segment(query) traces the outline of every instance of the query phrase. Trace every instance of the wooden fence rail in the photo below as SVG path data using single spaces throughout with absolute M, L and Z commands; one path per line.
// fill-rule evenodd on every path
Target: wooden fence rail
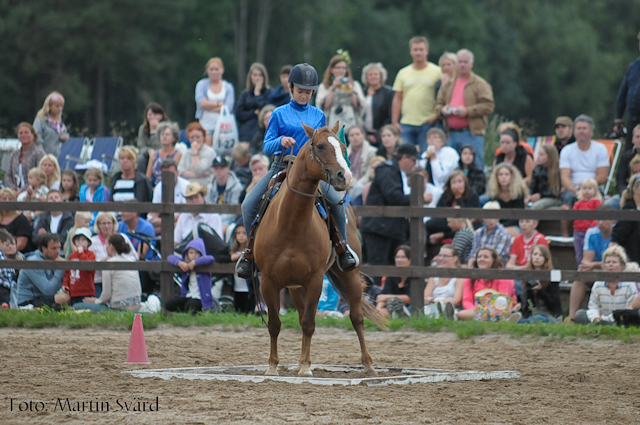
M 509 219 L 531 218 L 543 221 L 547 220 L 604 219 L 623 221 L 640 221 L 640 211 L 627 210 L 615 211 L 580 211 L 508 209 L 500 210 L 484 210 L 480 208 L 453 209 L 449 208 L 424 208 L 422 196 L 424 185 L 422 176 L 411 176 L 412 193 L 410 207 L 354 206 L 356 216 L 383 217 L 407 217 L 410 222 L 410 239 L 412 266 L 399 268 L 394 266 L 361 266 L 363 273 L 375 276 L 411 277 L 411 300 L 414 314 L 419 315 L 422 310 L 423 302 L 424 279 L 431 277 L 484 278 L 502 278 L 522 280 L 550 280 L 550 271 L 508 270 L 488 270 L 457 268 L 433 268 L 424 266 L 425 240 L 425 228 L 422 217 L 488 218 Z M 161 234 L 161 244 L 162 260 L 155 262 L 84 262 L 42 261 L 34 262 L 7 260 L 2 263 L 3 267 L 21 269 L 82 270 L 124 270 L 157 271 L 161 272 L 161 298 L 163 306 L 173 296 L 173 273 L 181 271 L 178 267 L 172 266 L 166 259 L 174 250 L 174 213 L 227 213 L 241 215 L 240 205 L 208 205 L 174 204 L 175 175 L 165 171 L 162 176 L 163 188 L 161 204 L 143 203 L 82 203 L 8 202 L 0 203 L 0 211 L 30 210 L 35 211 L 111 211 L 145 213 L 159 213 L 162 219 Z M 640 273 L 579 272 L 574 270 L 561 270 L 561 280 L 580 281 L 608 280 L 613 281 L 640 281 Z M 234 272 L 234 264 L 214 264 L 200 268 L 207 272 L 230 274 Z

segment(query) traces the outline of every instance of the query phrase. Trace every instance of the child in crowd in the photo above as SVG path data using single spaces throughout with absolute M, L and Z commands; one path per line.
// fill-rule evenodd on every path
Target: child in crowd
M 24 191 L 18 195 L 17 200 L 18 202 L 27 201 L 31 201 L 35 202 L 38 201 L 42 202 L 46 201 L 46 196 L 49 190 L 49 189 L 46 185 L 46 174 L 39 167 L 35 167 L 28 171 L 28 183 L 29 185 L 26 191 Z
M 213 307 L 214 303 L 211 291 L 212 286 L 211 281 L 211 273 L 206 272 L 202 273 L 194 271 L 195 267 L 203 265 L 211 264 L 214 260 L 213 256 L 207 255 L 204 242 L 202 238 L 197 238 L 189 242 L 183 251 L 182 257 L 173 254 L 168 256 L 168 260 L 172 265 L 177 266 L 184 272 L 182 275 L 182 286 L 180 296 L 168 301 L 165 306 L 167 311 L 190 312 L 194 313 L 199 311 L 206 310 Z
M 470 184 L 471 189 L 479 196 L 485 193 L 486 187 L 486 179 L 484 173 L 475 163 L 475 151 L 471 145 L 464 145 L 460 152 L 459 168 L 464 172 Z
M 80 187 L 79 196 L 80 202 L 110 202 L 110 190 L 104 186 L 104 177 L 102 171 L 97 168 L 89 168 L 85 173 L 84 177 L 85 183 Z
M 369 276 L 361 272 L 360 275 L 360 282 L 362 290 L 363 303 L 365 300 L 375 307 L 376 305 L 376 297 L 380 294 L 382 289 L 379 285 L 375 285 L 373 279 Z M 350 306 L 347 300 L 341 297 L 340 298 L 337 307 L 337 311 L 343 314 L 344 317 L 348 317 L 350 314 Z
M 577 194 L 578 201 L 573 206 L 573 210 L 596 210 L 602 203 L 602 196 L 599 190 L 598 184 L 594 178 L 588 178 L 581 183 Z M 586 231 L 597 224 L 595 220 L 575 220 L 573 223 L 574 232 L 573 236 L 574 240 L 574 246 L 577 264 L 582 263 L 583 253 L 583 248 Z
M 531 195 L 525 199 L 525 203 L 532 209 L 545 209 L 561 205 L 560 194 L 561 185 L 560 184 L 559 162 L 558 151 L 554 145 L 543 145 L 539 151 L 537 160 L 537 164 L 533 170 L 531 181 L 529 186 Z
M 536 245 L 543 245 L 548 247 L 548 244 L 543 234 L 537 231 L 538 220 L 532 219 L 519 219 L 519 225 L 523 233 L 515 238 L 511 247 L 510 258 L 506 266 L 507 269 L 522 269 L 526 268 L 533 249 Z
M 48 154 L 43 157 L 40 160 L 38 167 L 43 170 L 46 176 L 46 180 L 45 185 L 51 190 L 60 190 L 61 170 L 57 158 L 52 154 Z
M 483 225 L 475 231 L 471 250 L 468 257 L 468 265 L 470 268 L 474 266 L 476 254 L 480 248 L 486 245 L 497 251 L 501 261 L 501 266 L 508 262 L 512 240 L 506 228 L 501 224 L 499 219 L 489 219 L 483 219 Z M 500 209 L 499 202 L 491 201 L 483 205 L 483 209 Z
M 79 184 L 78 177 L 75 171 L 70 169 L 62 170 L 61 179 L 60 192 L 64 202 L 79 201 L 79 193 L 80 189 Z
M 549 322 L 562 323 L 562 309 L 560 295 L 559 283 L 546 281 L 530 280 L 525 282 L 522 288 L 522 299 L 523 313 L 528 317 L 520 320 L 518 323 L 538 322 Z M 546 245 L 536 245 L 533 248 L 525 269 L 530 270 L 546 271 L 554 269 L 550 251 Z M 529 309 L 529 303 L 534 308 L 535 314 Z
M 13 287 L 15 287 L 15 270 L 11 268 L 0 268 L 0 304 L 10 303 L 10 295 Z M 11 246 L 13 243 L 13 250 L 16 249 L 13 236 L 5 229 L 0 229 L 0 261 L 4 261 L 8 258 L 4 254 L 11 252 Z
M 65 251 L 65 258 L 70 258 L 71 253 L 77 251 L 77 249 L 73 242 L 73 238 L 75 234 L 76 229 L 84 228 L 90 226 L 92 218 L 91 212 L 81 211 L 76 213 L 74 220 L 75 220 L 74 225 L 68 232 L 64 247 Z
M 70 298 L 68 303 L 72 305 L 76 303 L 82 302 L 84 297 L 95 297 L 95 286 L 94 284 L 95 270 L 66 270 L 62 284 L 62 290 L 68 294 Z M 68 261 L 96 261 L 95 253 L 88 249 L 91 244 L 91 232 L 88 227 L 81 227 L 76 230 L 72 240 L 73 245 L 76 247 L 76 251 L 70 254 Z
M 250 281 L 234 274 L 234 308 L 236 312 L 251 313 L 254 309 L 254 303 L 251 295 Z M 230 247 L 231 261 L 234 262 L 238 260 L 245 249 L 246 249 L 248 240 L 246 230 L 243 224 L 239 223 L 234 229 L 232 233 Z

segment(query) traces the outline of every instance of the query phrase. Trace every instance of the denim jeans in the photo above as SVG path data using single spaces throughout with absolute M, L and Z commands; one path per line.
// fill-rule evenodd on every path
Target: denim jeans
M 268 187 L 268 183 L 276 164 L 275 162 L 269 170 L 246 196 L 242 204 L 242 211 L 243 221 L 246 228 L 251 225 L 256 217 L 262 195 Z M 346 219 L 345 208 L 343 204 L 335 205 L 329 204 L 329 209 L 331 214 L 335 221 L 337 226 L 345 241 L 347 240 L 346 231 Z M 326 195 L 328 200 L 333 203 L 337 203 L 342 199 L 342 195 L 326 182 L 321 181 L 321 189 Z M 283 163 L 279 169 L 284 169 L 285 165 Z
M 478 135 L 472 136 L 469 129 L 461 131 L 450 131 L 449 140 L 449 145 L 454 148 L 459 152 L 460 152 L 463 146 L 469 145 L 475 150 L 475 164 L 482 170 L 484 170 L 484 139 L 483 135 Z
M 426 123 L 420 126 L 416 126 L 405 124 L 401 124 L 402 130 L 401 136 L 403 143 L 407 143 L 415 145 L 420 147 L 420 152 L 425 152 L 427 147 L 426 136 L 427 132 L 433 127 Z

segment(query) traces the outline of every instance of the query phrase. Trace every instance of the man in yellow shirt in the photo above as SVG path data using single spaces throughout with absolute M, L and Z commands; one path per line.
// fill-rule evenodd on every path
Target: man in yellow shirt
M 437 117 L 435 110 L 435 85 L 441 79 L 442 73 L 440 68 L 435 64 L 427 61 L 429 49 L 428 40 L 420 35 L 411 39 L 409 43 L 413 63 L 401 69 L 398 73 L 394 82 L 393 89 L 395 93 L 392 105 L 392 122 L 401 132 L 403 143 L 409 143 L 420 147 L 421 152 L 426 151 L 426 133 L 435 124 Z

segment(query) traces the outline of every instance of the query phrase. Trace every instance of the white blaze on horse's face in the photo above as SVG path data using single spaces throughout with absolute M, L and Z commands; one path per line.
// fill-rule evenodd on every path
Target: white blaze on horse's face
M 352 178 L 352 174 L 344 158 L 341 148 L 341 144 L 334 136 L 329 136 L 328 139 L 329 143 L 334 147 L 335 151 L 336 159 L 338 163 L 344 172 L 345 183 L 347 187 L 350 185 Z

